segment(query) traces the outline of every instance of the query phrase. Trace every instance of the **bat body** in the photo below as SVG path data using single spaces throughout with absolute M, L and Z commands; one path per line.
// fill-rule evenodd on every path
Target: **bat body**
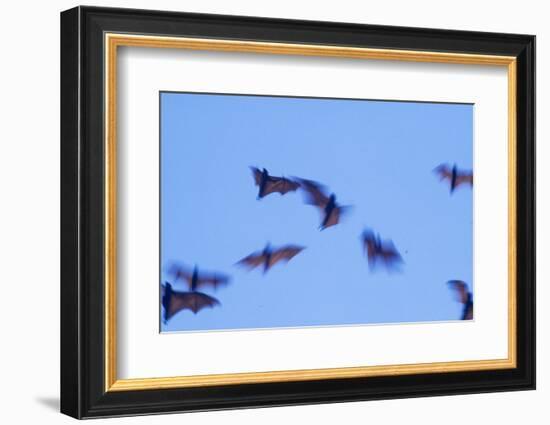
M 391 240 L 381 240 L 380 236 L 369 230 L 365 229 L 361 237 L 362 242 L 365 254 L 367 255 L 369 265 L 372 270 L 380 261 L 388 270 L 397 268 L 404 262 L 400 254 Z
M 258 195 L 258 200 L 272 193 L 279 193 L 283 195 L 291 191 L 296 191 L 300 187 L 298 183 L 284 177 L 278 177 L 270 176 L 268 172 L 264 167 L 261 171 L 255 167 L 250 167 L 252 172 L 255 183 L 259 188 Z
M 473 184 L 473 174 L 471 171 L 467 172 L 458 170 L 458 169 L 455 163 L 451 169 L 447 164 L 441 164 L 433 170 L 440 178 L 440 180 L 449 180 L 450 184 L 450 189 L 451 195 L 456 188 L 463 184 L 469 184 L 472 188 Z
M 463 310 L 461 316 L 461 320 L 473 320 L 473 297 L 472 293 L 468 290 L 468 286 L 465 282 L 458 280 L 451 280 L 447 282 L 455 294 L 457 299 L 463 306 Z
M 327 188 L 313 180 L 299 179 L 300 184 L 306 194 L 306 203 L 317 207 L 320 209 L 322 217 L 320 227 L 320 231 L 339 223 L 342 215 L 350 207 L 340 206 L 336 201 L 336 197 L 334 193 L 327 195 Z
M 261 251 L 253 253 L 239 261 L 237 264 L 242 265 L 251 269 L 261 266 L 263 267 L 263 272 L 265 273 L 273 266 L 279 262 L 283 261 L 288 262 L 305 248 L 297 245 L 287 245 L 277 249 L 272 249 L 268 243 L 265 248 Z
M 174 277 L 175 281 L 180 280 L 180 279 L 185 281 L 191 291 L 195 291 L 200 288 L 209 286 L 216 289 L 220 286 L 228 284 L 230 280 L 229 276 L 219 273 L 199 273 L 197 265 L 192 270 L 180 264 L 176 264 L 171 267 L 169 273 Z
M 211 308 L 221 303 L 215 298 L 203 293 L 195 291 L 186 292 L 174 291 L 170 283 L 167 282 L 163 287 L 162 305 L 164 308 L 164 323 L 171 319 L 177 313 L 184 310 L 189 310 L 196 314 L 201 310 L 207 307 Z

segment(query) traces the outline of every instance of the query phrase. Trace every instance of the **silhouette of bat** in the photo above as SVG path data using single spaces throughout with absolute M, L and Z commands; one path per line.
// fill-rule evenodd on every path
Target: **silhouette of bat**
M 473 297 L 472 293 L 468 290 L 468 286 L 465 282 L 458 280 L 448 280 L 448 284 L 454 293 L 456 298 L 463 306 L 463 311 L 461 316 L 461 320 L 473 320 Z
M 272 249 L 268 243 L 262 251 L 255 252 L 240 260 L 237 264 L 247 267 L 251 270 L 259 266 L 263 266 L 263 272 L 265 273 L 273 266 L 279 262 L 282 261 L 288 262 L 305 248 L 297 245 L 287 245 L 277 249 Z
M 175 281 L 181 279 L 186 281 L 190 290 L 195 291 L 200 288 L 208 286 L 216 289 L 220 286 L 228 284 L 230 280 L 229 276 L 219 273 L 199 273 L 197 265 L 192 269 L 180 264 L 175 264 L 169 269 L 169 274 L 173 276 Z
M 462 184 L 470 184 L 470 186 L 473 186 L 473 174 L 470 170 L 469 172 L 463 171 L 459 171 L 455 163 L 451 169 L 447 164 L 441 164 L 433 170 L 440 178 L 440 180 L 444 180 L 448 179 L 450 182 L 450 189 L 451 195 L 456 188 Z
M 170 283 L 166 282 L 162 287 L 163 291 L 162 301 L 162 305 L 164 308 L 164 323 L 171 319 L 177 313 L 186 309 L 192 311 L 195 315 L 201 310 L 207 307 L 211 308 L 217 305 L 221 305 L 217 299 L 203 293 L 194 291 L 186 292 L 174 291 Z
M 376 265 L 380 260 L 388 270 L 396 269 L 404 262 L 400 254 L 391 240 L 381 240 L 380 236 L 369 229 L 365 229 L 362 234 L 361 238 L 365 254 L 367 255 L 369 266 L 372 270 Z
M 261 171 L 255 167 L 249 167 L 252 171 L 254 179 L 256 185 L 259 186 L 258 199 L 260 199 L 272 193 L 279 192 L 282 196 L 291 191 L 296 191 L 300 187 L 298 183 L 284 177 L 278 177 L 270 176 L 268 172 L 264 167 Z
M 336 197 L 334 193 L 327 195 L 328 191 L 326 187 L 319 183 L 311 180 L 299 179 L 298 180 L 306 195 L 306 203 L 317 207 L 321 210 L 322 218 L 320 226 L 320 231 L 339 223 L 342 216 L 349 208 L 349 206 L 341 206 L 337 204 Z

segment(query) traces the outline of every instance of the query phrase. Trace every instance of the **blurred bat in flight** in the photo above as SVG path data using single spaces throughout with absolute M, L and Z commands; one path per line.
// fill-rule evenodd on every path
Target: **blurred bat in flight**
M 260 170 L 255 167 L 249 167 L 251 168 L 255 183 L 258 187 L 259 185 L 258 200 L 272 193 L 280 193 L 282 196 L 291 191 L 296 191 L 300 187 L 298 183 L 284 177 L 278 177 L 270 176 L 266 169 Z
M 173 276 L 174 281 L 183 280 L 186 282 L 191 291 L 195 291 L 200 288 L 209 286 L 216 289 L 220 286 L 228 284 L 230 280 L 229 276 L 219 273 L 199 273 L 197 265 L 192 269 L 180 264 L 175 264 L 169 269 L 169 274 Z
M 164 308 L 164 323 L 171 319 L 177 313 L 184 310 L 189 310 L 196 314 L 201 310 L 207 307 L 211 308 L 217 305 L 221 305 L 219 301 L 215 298 L 203 293 L 195 291 L 187 292 L 174 291 L 170 283 L 166 282 L 162 287 L 163 292 L 162 299 L 162 305 Z
M 450 189 L 451 195 L 456 188 L 462 184 L 469 184 L 472 188 L 473 184 L 473 173 L 470 171 L 459 171 L 455 163 L 451 169 L 447 164 L 441 164 L 433 170 L 440 178 L 440 180 L 449 180 L 450 184 Z
M 341 206 L 337 204 L 336 197 L 334 193 L 327 195 L 328 192 L 326 187 L 312 180 L 298 179 L 302 188 L 305 192 L 306 196 L 306 203 L 317 207 L 321 210 L 322 218 L 320 229 L 323 230 L 339 223 L 343 213 L 350 207 L 346 206 Z
M 287 245 L 273 250 L 268 243 L 262 251 L 255 252 L 239 261 L 237 264 L 247 267 L 251 270 L 259 266 L 263 266 L 263 272 L 265 273 L 273 266 L 279 262 L 283 261 L 288 262 L 295 256 L 306 248 L 305 247 L 294 245 Z
M 380 260 L 384 266 L 389 270 L 398 268 L 403 262 L 403 260 L 400 254 L 391 240 L 381 240 L 380 236 L 369 229 L 365 229 L 361 235 L 361 239 L 365 254 L 367 255 L 369 266 L 372 270 Z
M 447 282 L 451 289 L 454 293 L 457 300 L 459 302 L 463 305 L 463 311 L 461 316 L 461 320 L 473 320 L 473 297 L 472 293 L 468 290 L 468 286 L 464 281 L 458 280 L 450 280 Z

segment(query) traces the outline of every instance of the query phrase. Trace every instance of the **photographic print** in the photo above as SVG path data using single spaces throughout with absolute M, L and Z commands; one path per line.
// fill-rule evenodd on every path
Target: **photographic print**
M 473 319 L 473 104 L 171 92 L 160 92 L 161 186 L 160 324 L 162 332 L 256 329 L 469 320 Z
M 76 418 L 105 417 L 479 393 L 535 389 L 536 344 L 535 289 L 535 39 L 533 35 L 390 26 L 81 6 L 61 13 L 61 339 L 60 412 Z

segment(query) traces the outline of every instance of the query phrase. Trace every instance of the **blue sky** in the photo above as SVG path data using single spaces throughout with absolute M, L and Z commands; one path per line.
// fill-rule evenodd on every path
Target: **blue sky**
M 184 331 L 317 326 L 459 320 L 462 307 L 453 297 L 446 283 L 449 279 L 464 279 L 472 288 L 472 189 L 462 186 L 451 197 L 448 184 L 441 183 L 431 170 L 441 163 L 457 163 L 459 168 L 473 169 L 473 105 L 454 104 L 177 93 L 162 92 L 161 101 L 161 281 L 171 281 L 165 267 L 175 262 L 232 275 L 231 284 L 216 291 L 203 290 L 221 301 L 221 306 L 194 314 L 189 311 L 178 312 L 167 324 L 161 324 L 161 331 Z M 320 181 L 335 193 L 340 204 L 354 207 L 339 225 L 319 232 L 320 214 L 315 207 L 304 204 L 302 193 L 272 194 L 259 201 L 249 166 L 266 167 L 273 176 L 295 176 Z M 365 226 L 394 241 L 405 262 L 400 273 L 388 273 L 382 268 L 370 271 L 358 237 Z M 251 271 L 233 265 L 241 258 L 264 247 L 267 241 L 273 245 L 296 244 L 308 247 L 287 264 L 279 263 L 264 275 L 259 269 Z M 182 282 L 172 283 L 175 290 L 185 290 Z

